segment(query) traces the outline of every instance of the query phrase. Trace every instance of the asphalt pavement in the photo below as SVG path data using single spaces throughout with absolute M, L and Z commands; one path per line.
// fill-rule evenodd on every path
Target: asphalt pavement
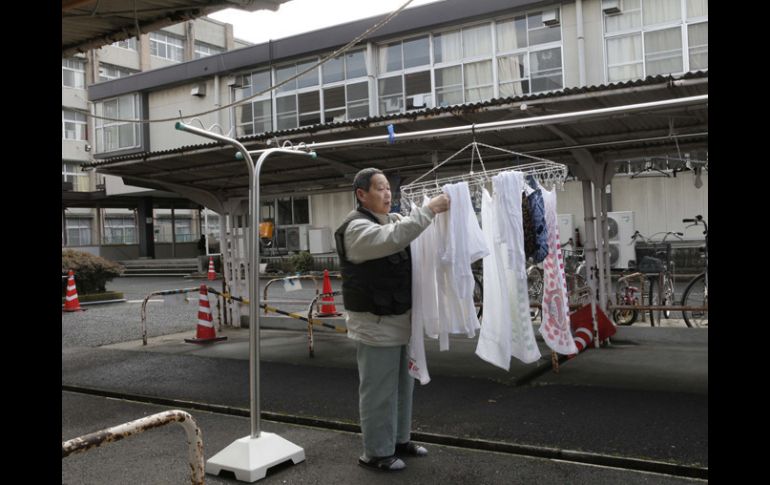
M 540 483 L 688 483 L 708 478 L 708 329 L 642 327 L 620 327 L 609 347 L 589 350 L 561 364 L 555 373 L 549 349 L 540 341 L 542 360 L 528 366 L 513 360 L 509 372 L 495 367 L 474 356 L 475 339 L 452 337 L 450 352 L 439 352 L 436 342 L 426 342 L 431 383 L 415 387 L 413 439 L 425 443 L 432 452 L 426 458 L 407 460 L 407 469 L 394 479 L 408 483 Z M 249 431 L 248 329 L 224 327 L 221 332 L 228 340 L 203 346 L 183 342 L 194 334 L 197 294 L 187 304 L 175 298 L 148 304 L 149 345 L 142 345 L 138 301 L 155 289 L 194 287 L 205 280 L 120 278 L 107 287 L 126 294 L 127 303 L 89 307 L 89 311 L 62 315 L 62 439 L 68 439 L 170 408 L 187 409 L 202 426 L 206 459 Z M 393 480 L 390 475 L 372 472 L 355 465 L 360 449 L 354 344 L 342 334 L 319 328 L 314 331 L 314 357 L 309 357 L 307 327 L 296 319 L 271 317 L 262 319 L 260 388 L 263 429 L 279 434 L 306 449 L 307 461 L 272 472 L 262 483 L 360 483 Z M 170 426 L 62 460 L 62 483 L 180 483 L 188 480 L 183 433 Z M 273 299 L 313 298 L 312 288 L 284 294 L 277 287 Z M 207 483 L 237 483 L 232 479 L 206 475 Z M 307 301 L 294 306 L 307 309 Z

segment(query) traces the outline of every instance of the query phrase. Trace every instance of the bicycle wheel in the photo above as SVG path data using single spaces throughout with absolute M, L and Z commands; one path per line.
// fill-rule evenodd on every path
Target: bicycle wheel
M 637 320 L 639 312 L 638 310 L 614 310 L 612 315 L 616 324 L 621 325 L 632 325 Z M 628 282 L 624 281 L 618 285 L 617 293 L 619 294 L 618 300 L 618 304 L 622 304 L 626 305 L 631 304 L 631 302 L 623 301 L 626 299 L 622 296 L 628 294 L 627 286 L 629 286 Z
M 652 306 L 658 305 L 663 306 L 674 304 L 674 291 L 673 280 L 667 272 L 664 276 L 662 295 L 659 294 L 658 287 L 659 277 L 656 275 L 650 277 L 649 281 L 648 300 Z M 670 310 L 650 310 L 650 314 L 651 326 L 654 326 L 657 320 L 659 327 L 663 317 L 668 319 L 671 313 Z
M 530 303 L 542 304 L 543 296 L 543 274 L 539 268 L 533 265 L 528 268 L 527 273 L 527 279 L 528 291 Z M 530 312 L 532 320 L 538 318 L 542 312 L 542 308 L 538 307 L 536 308 L 531 308 Z
M 707 306 L 708 301 L 707 294 L 707 288 L 705 278 L 705 274 L 700 274 L 689 283 L 684 292 L 682 300 L 682 306 L 699 307 Z M 683 311 L 683 317 L 688 327 L 701 328 L 708 327 L 708 318 L 707 311 Z

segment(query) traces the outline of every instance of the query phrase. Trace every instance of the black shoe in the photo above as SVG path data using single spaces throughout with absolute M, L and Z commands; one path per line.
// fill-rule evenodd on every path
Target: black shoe
M 424 456 L 428 454 L 428 450 L 424 447 L 413 442 L 410 441 L 406 443 L 397 443 L 395 449 L 396 455 L 405 456 Z
M 368 460 L 361 456 L 358 461 L 359 465 L 383 471 L 396 471 L 403 470 L 407 465 L 400 459 L 395 456 L 390 456 L 386 457 L 375 457 Z

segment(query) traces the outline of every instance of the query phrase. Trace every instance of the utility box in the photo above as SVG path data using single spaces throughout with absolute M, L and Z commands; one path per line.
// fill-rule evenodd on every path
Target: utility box
M 331 232 L 330 227 L 321 227 L 317 228 L 311 228 L 308 233 L 309 237 L 309 252 L 312 254 L 318 254 L 329 253 L 333 251 L 332 247 Z

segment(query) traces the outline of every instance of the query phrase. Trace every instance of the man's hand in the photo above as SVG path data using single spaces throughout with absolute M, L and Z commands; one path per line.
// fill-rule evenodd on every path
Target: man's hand
M 449 197 L 445 194 L 441 194 L 431 199 L 428 203 L 428 207 L 436 214 L 444 212 L 448 210 L 450 205 L 450 201 Z

